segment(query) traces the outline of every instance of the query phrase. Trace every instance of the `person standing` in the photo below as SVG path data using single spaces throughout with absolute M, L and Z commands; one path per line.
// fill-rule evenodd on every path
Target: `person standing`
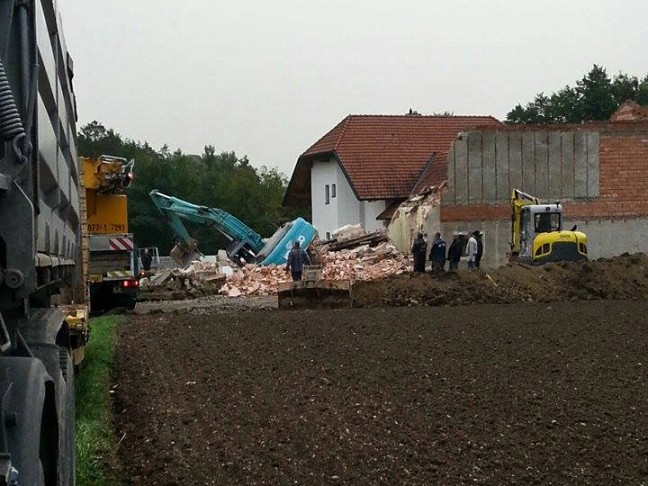
M 432 264 L 432 272 L 439 272 L 444 270 L 446 259 L 446 242 L 441 238 L 441 234 L 439 232 L 435 232 L 434 239 L 430 251 L 429 258 Z
M 150 271 L 152 262 L 152 256 L 148 248 L 146 248 L 141 258 L 142 262 L 142 266 L 144 271 Z
M 477 236 L 479 232 L 474 230 L 471 236 L 468 241 L 467 248 L 468 259 L 467 261 L 469 270 L 473 270 L 476 269 L 476 261 L 478 249 Z
M 483 233 L 479 231 L 477 231 L 477 233 L 476 238 L 478 247 L 477 248 L 477 252 L 475 262 L 475 266 L 476 268 L 480 268 L 480 264 L 483 254 Z
M 463 235 L 456 233 L 453 236 L 453 240 L 449 248 L 447 253 L 447 257 L 449 262 L 449 270 L 454 271 L 458 270 L 460 261 L 463 251 Z
M 427 244 L 423 237 L 423 234 L 419 232 L 416 239 L 414 241 L 412 247 L 412 253 L 414 261 L 414 272 L 425 272 L 425 266 L 427 251 Z
M 293 281 L 297 281 L 301 280 L 304 264 L 311 264 L 308 254 L 304 250 L 300 248 L 300 243 L 296 240 L 288 255 L 286 267 L 286 271 L 290 271 L 292 276 Z

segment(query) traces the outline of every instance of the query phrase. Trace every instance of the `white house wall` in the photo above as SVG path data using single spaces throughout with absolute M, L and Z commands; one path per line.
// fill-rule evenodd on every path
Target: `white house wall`
M 384 200 L 376 201 L 358 201 L 345 175 L 334 158 L 329 161 L 321 162 L 314 162 L 311 172 L 311 182 L 312 222 L 322 239 L 339 227 L 349 224 L 362 224 L 366 231 L 371 231 L 384 227 L 383 222 L 375 219 L 386 207 Z M 331 192 L 334 183 L 336 187 L 336 194 L 335 198 L 330 191 L 329 205 L 325 203 L 325 188 L 327 184 Z
M 379 229 L 383 229 L 385 226 L 384 221 L 375 219 L 386 209 L 386 204 L 384 200 L 379 200 L 375 201 L 360 201 L 360 221 L 363 225 L 366 231 L 370 232 Z
M 339 169 L 334 161 L 329 162 L 314 162 L 311 173 L 311 191 L 312 213 L 313 224 L 317 230 L 321 239 L 325 239 L 327 234 L 337 228 L 338 214 L 338 205 L 339 195 L 335 198 L 331 198 L 332 204 L 325 205 L 325 185 L 337 184 L 337 173 Z

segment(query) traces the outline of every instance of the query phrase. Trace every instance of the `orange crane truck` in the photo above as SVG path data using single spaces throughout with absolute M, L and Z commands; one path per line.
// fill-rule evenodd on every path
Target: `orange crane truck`
M 132 182 L 134 161 L 112 156 L 102 156 L 96 159 L 82 158 L 84 188 L 86 209 L 89 256 L 88 272 L 89 274 L 91 311 L 96 312 L 105 311 L 117 307 L 134 308 L 139 287 L 138 272 L 138 257 L 132 233 L 128 233 L 127 198 L 125 192 Z

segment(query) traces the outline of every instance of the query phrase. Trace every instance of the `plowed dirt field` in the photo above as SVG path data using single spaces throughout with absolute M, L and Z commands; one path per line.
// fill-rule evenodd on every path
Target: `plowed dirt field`
M 131 316 L 121 327 L 116 359 L 114 405 L 125 484 L 150 485 L 259 484 L 489 484 L 537 484 L 648 485 L 648 302 L 605 302 L 388 308 L 293 312 L 263 311 L 201 315 L 159 315 Z

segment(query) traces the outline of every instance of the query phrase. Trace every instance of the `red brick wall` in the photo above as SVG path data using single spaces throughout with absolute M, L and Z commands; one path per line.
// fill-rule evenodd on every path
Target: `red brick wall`
M 613 130 L 602 130 L 600 136 L 599 154 L 600 172 L 600 187 L 599 196 L 592 200 L 565 201 L 565 216 L 570 219 L 590 219 L 636 217 L 648 217 L 648 131 L 643 123 L 635 127 L 629 124 L 622 127 L 617 127 Z M 510 209 L 508 205 L 493 205 L 478 204 L 474 205 L 442 205 L 441 222 L 510 219 Z

